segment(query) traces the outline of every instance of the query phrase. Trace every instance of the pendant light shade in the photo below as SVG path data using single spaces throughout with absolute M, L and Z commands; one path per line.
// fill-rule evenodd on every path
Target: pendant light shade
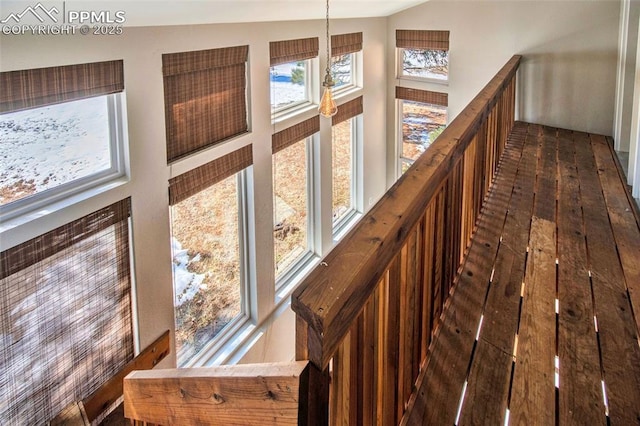
M 327 74 L 324 81 L 323 86 L 325 87 L 323 95 L 321 99 L 320 104 L 318 111 L 323 116 L 329 118 L 333 116 L 337 113 L 337 106 L 333 97 L 332 89 L 335 84 L 330 75 L 331 74 Z
M 330 37 L 329 30 L 329 0 L 326 0 L 326 45 L 327 51 L 326 72 L 323 84 L 324 90 L 323 96 L 322 96 L 318 110 L 319 114 L 325 117 L 329 118 L 333 116 L 337 113 L 337 106 L 333 97 L 332 89 L 336 85 L 331 75 Z

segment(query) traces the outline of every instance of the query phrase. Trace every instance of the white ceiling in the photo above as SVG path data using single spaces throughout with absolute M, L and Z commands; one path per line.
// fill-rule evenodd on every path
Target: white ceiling
M 324 19 L 326 10 L 325 0 L 175 0 L 172 1 L 160 0 L 111 1 L 105 0 L 66 0 L 66 10 L 123 10 L 126 14 L 126 26 L 146 26 L 254 22 L 318 19 Z M 378 17 L 390 15 L 429 0 L 330 0 L 330 15 L 331 19 L 344 18 Z M 43 4 L 56 3 L 43 0 Z

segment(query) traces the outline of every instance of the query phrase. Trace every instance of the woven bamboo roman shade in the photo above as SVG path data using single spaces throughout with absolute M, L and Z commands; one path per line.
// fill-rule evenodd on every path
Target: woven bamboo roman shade
M 448 94 L 446 93 L 437 92 L 396 86 L 396 99 L 400 99 L 405 100 L 443 106 L 448 107 Z
M 167 54 L 162 55 L 163 66 L 167 153 L 168 163 L 194 152 L 248 131 L 246 91 L 246 66 L 248 55 L 248 45 L 226 48 Z
M 449 31 L 419 30 L 396 30 L 396 47 L 401 48 L 435 50 L 449 50 Z
M 74 100 L 120 92 L 124 90 L 123 61 L 119 60 L 93 63 L 4 72 L 0 73 L 0 113 L 3 113 L 54 104 Z
M 290 40 L 270 42 L 270 65 L 273 66 L 280 64 L 296 61 L 300 61 L 313 58 L 318 56 L 319 48 L 319 41 L 317 37 L 310 38 Z
M 246 168 L 253 164 L 252 145 L 249 145 L 242 148 L 169 180 L 169 204 L 174 205 L 207 188 Z
M 338 111 L 336 115 L 332 117 L 332 125 L 335 125 L 352 118 L 363 113 L 363 100 L 362 96 L 354 99 L 339 106 Z
M 272 153 L 276 153 L 299 141 L 311 136 L 320 131 L 320 123 L 319 116 L 315 116 L 311 118 L 283 130 L 272 135 Z
M 356 33 L 334 35 L 331 36 L 331 56 L 337 56 L 357 52 L 362 50 L 362 46 L 363 32 L 358 32 Z
M 130 199 L 125 199 L 0 253 L 0 390 L 0 424 L 45 424 L 71 403 L 85 399 L 122 369 L 133 357 L 129 232 Z

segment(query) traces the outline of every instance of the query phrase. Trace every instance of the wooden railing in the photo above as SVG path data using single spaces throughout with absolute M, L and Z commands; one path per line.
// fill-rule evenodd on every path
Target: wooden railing
M 428 347 L 474 229 L 475 223 L 495 172 L 508 135 L 514 123 L 515 99 L 515 76 L 521 57 L 514 56 L 348 235 L 331 252 L 300 286 L 292 296 L 292 308 L 297 314 L 296 359 L 311 360 L 315 385 L 309 389 L 309 423 L 318 424 L 398 425 L 415 390 L 414 384 L 428 355 Z
M 286 365 L 234 366 L 190 371 L 166 370 L 131 374 L 125 380 L 125 413 L 128 418 L 162 424 L 282 424 L 337 425 L 392 425 L 400 422 L 415 390 L 416 379 L 429 354 L 429 344 L 455 280 L 509 133 L 514 124 L 516 76 L 521 57 L 515 55 L 443 132 L 431 146 L 304 281 L 292 295 L 292 307 L 296 314 L 296 362 Z

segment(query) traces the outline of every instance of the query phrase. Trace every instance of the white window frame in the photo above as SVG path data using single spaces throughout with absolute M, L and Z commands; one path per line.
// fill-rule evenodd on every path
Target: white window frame
M 361 51 L 344 54 L 351 56 L 351 67 L 350 72 L 351 82 L 342 86 L 335 87 L 334 94 L 337 96 L 350 91 L 355 88 L 359 88 L 362 86 L 358 80 L 358 69 L 361 56 Z M 338 56 L 332 56 L 331 60 L 332 67 L 334 63 L 334 59 Z
M 99 96 L 106 98 L 108 112 L 109 138 L 109 143 L 111 159 L 111 168 L 82 177 L 7 204 L 0 207 L 0 223 L 30 213 L 72 196 L 87 192 L 83 199 L 93 197 L 96 193 L 89 193 L 89 190 L 122 178 L 126 175 L 125 149 L 126 135 L 126 120 L 123 97 L 122 93 Z M 75 99 L 64 103 L 79 101 Z
M 360 194 L 359 188 L 361 187 L 360 183 L 362 179 L 361 155 L 362 156 L 360 132 L 358 130 L 360 126 L 359 121 L 363 115 L 359 115 L 349 119 L 351 122 L 351 148 L 352 152 L 351 165 L 351 208 L 344 214 L 336 220 L 332 220 L 333 234 L 334 241 L 339 241 L 350 227 L 361 215 L 361 211 L 359 206 Z M 332 208 L 333 206 L 333 197 L 332 199 Z
M 186 360 L 181 360 L 178 352 L 176 359 L 180 368 L 196 367 L 204 365 L 222 351 L 229 342 L 234 339 L 245 326 L 251 322 L 252 302 L 250 284 L 251 286 L 249 251 L 249 204 L 249 170 L 253 165 L 235 173 L 237 189 L 238 223 L 240 278 L 240 313 L 231 321 L 198 352 Z M 175 301 L 175 281 L 174 284 L 174 296 Z
M 397 122 L 396 129 L 396 147 L 397 153 L 396 157 L 397 161 L 397 172 L 396 174 L 399 179 L 404 173 L 402 172 L 404 163 L 410 166 L 416 161 L 405 157 L 403 157 L 403 134 L 402 130 L 403 116 L 403 107 L 404 99 L 397 99 L 397 114 L 396 118 Z M 417 102 L 426 105 L 430 105 L 444 108 L 447 115 L 447 120 L 445 127 L 449 125 L 449 112 L 448 107 L 421 102 Z M 416 101 L 406 101 L 409 102 L 414 102 Z
M 276 277 L 275 282 L 276 303 L 290 294 L 305 274 L 311 265 L 315 264 L 318 258 L 318 248 L 316 242 L 316 236 L 315 229 L 317 221 L 317 207 L 315 185 L 317 178 L 317 172 L 315 157 L 315 146 L 318 142 L 318 136 L 317 134 L 295 143 L 304 143 L 307 154 L 306 160 L 307 192 L 307 251 L 303 254 Z M 275 258 L 274 260 L 274 275 L 275 273 Z M 275 196 L 275 187 L 273 196 Z
M 396 75 L 398 79 L 411 80 L 445 85 L 449 85 L 449 72 L 447 72 L 446 78 L 442 79 L 409 75 L 404 74 L 403 64 L 404 52 L 406 50 L 418 50 L 422 51 L 431 50 L 438 50 L 436 49 L 418 49 L 400 48 L 396 48 Z M 448 66 L 450 66 L 449 50 L 446 50 L 448 58 Z
M 315 71 L 317 59 L 308 59 L 300 61 L 291 61 L 291 63 L 296 62 L 303 62 L 305 70 L 305 79 L 304 83 L 305 91 L 305 100 L 295 102 L 275 109 L 271 103 L 271 116 L 272 122 L 278 122 L 287 119 L 294 115 L 304 111 L 313 106 L 317 103 L 313 96 L 314 83 L 317 79 L 318 74 Z M 271 91 L 271 71 L 273 67 L 270 67 L 269 71 L 270 73 L 269 82 L 270 94 L 270 101 L 273 94 Z

